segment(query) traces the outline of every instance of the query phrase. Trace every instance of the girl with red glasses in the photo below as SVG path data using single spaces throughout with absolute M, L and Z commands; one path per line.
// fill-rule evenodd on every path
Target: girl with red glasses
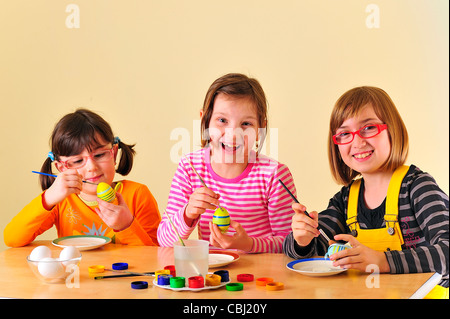
M 157 245 L 156 233 L 160 218 L 156 201 L 146 185 L 127 180 L 114 182 L 116 172 L 124 176 L 130 172 L 133 165 L 134 145 L 126 144 L 114 137 L 111 127 L 101 116 L 87 109 L 79 109 L 75 112 L 65 115 L 56 125 L 51 137 L 51 150 L 41 169 L 42 173 L 54 175 L 52 170 L 54 166 L 60 173 L 55 177 L 40 174 L 41 187 L 43 192 L 20 211 L 4 229 L 4 238 L 6 245 L 14 247 L 26 245 L 55 224 L 59 237 L 78 235 L 93 235 L 110 237 L 117 243 L 135 245 Z M 106 183 L 114 188 L 118 183 L 122 184 L 116 195 L 117 203 L 110 203 L 97 198 L 97 185 L 100 181 Z M 116 158 L 120 152 L 120 158 L 116 167 Z
M 440 282 L 430 293 L 428 297 L 448 298 L 449 274 L 449 205 L 448 196 L 439 187 L 433 177 L 413 165 L 405 166 L 409 146 L 407 130 L 393 102 L 386 92 L 376 87 L 357 87 L 343 94 L 336 103 L 331 115 L 328 144 L 329 161 L 332 175 L 336 182 L 345 186 L 330 201 L 327 209 L 319 214 L 314 211 L 309 213 L 311 219 L 304 214 L 306 207 L 300 204 L 293 204 L 293 208 L 296 213 L 292 219 L 292 231 L 286 238 L 283 244 L 284 253 L 293 258 L 306 258 L 317 255 L 325 255 L 329 244 L 320 236 L 318 226 L 331 238 L 348 242 L 353 248 L 340 251 L 330 256 L 335 265 L 348 269 L 356 269 L 365 272 L 368 265 L 377 265 L 381 273 L 437 272 L 443 276 Z

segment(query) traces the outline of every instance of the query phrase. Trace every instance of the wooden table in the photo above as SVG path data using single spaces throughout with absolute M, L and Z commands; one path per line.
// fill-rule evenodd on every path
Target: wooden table
M 109 269 L 114 262 L 128 262 L 130 271 L 145 272 L 162 269 L 167 265 L 174 264 L 172 248 L 137 246 L 128 246 L 109 244 L 98 249 L 82 252 L 82 259 L 79 265 L 80 274 L 78 287 L 68 288 L 65 283 L 57 284 L 49 284 L 41 282 L 28 267 L 26 258 L 37 245 L 45 245 L 51 248 L 54 256 L 58 255 L 61 249 L 52 245 L 49 241 L 37 241 L 27 246 L 0 251 L 0 297 L 15 298 L 102 298 L 120 298 L 131 299 L 135 298 L 186 299 L 282 299 L 325 298 L 329 299 L 352 298 L 384 299 L 395 298 L 409 298 L 420 289 L 424 289 L 424 284 L 433 277 L 433 273 L 405 274 L 398 275 L 384 274 L 380 275 L 379 288 L 368 288 L 366 284 L 370 274 L 349 271 L 329 277 L 309 277 L 287 269 L 286 264 L 292 260 L 283 254 L 241 254 L 238 260 L 224 267 L 210 270 L 225 269 L 229 271 L 231 281 L 236 282 L 236 275 L 243 273 L 250 273 L 257 277 L 271 277 L 285 285 L 284 290 L 274 291 L 267 291 L 264 287 L 256 286 L 255 282 L 244 283 L 244 290 L 233 292 L 222 288 L 197 292 L 186 291 L 182 292 L 165 289 L 151 285 L 154 277 L 131 277 L 97 280 L 89 278 L 88 267 L 94 265 L 104 265 Z M 149 282 L 149 288 L 141 290 L 131 289 L 131 281 L 144 280 Z

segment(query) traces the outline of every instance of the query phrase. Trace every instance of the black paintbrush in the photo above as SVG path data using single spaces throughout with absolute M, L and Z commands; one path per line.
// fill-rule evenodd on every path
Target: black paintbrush
M 280 178 L 279 181 L 284 188 L 296 203 L 300 203 L 299 202 L 296 197 L 295 197 L 281 180 Z M 322 236 L 329 242 L 332 241 L 329 238 L 321 228 L 318 228 L 319 231 Z M 304 214 L 310 218 L 311 218 L 309 214 L 305 211 Z

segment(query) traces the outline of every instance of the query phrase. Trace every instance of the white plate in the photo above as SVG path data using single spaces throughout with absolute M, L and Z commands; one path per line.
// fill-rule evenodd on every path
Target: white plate
M 309 259 L 302 259 L 293 261 L 288 263 L 286 267 L 291 270 L 299 273 L 303 275 L 311 276 L 315 277 L 336 275 L 347 270 L 338 267 L 334 267 L 331 260 L 323 258 L 311 258 Z
M 215 268 L 224 266 L 236 261 L 241 257 L 237 254 L 232 252 L 217 250 L 211 250 L 209 253 L 209 268 Z
M 73 246 L 77 248 L 77 249 L 81 251 L 95 249 L 105 245 L 111 242 L 111 238 L 103 236 L 87 235 L 73 235 L 75 236 L 70 236 L 58 238 L 52 241 L 52 244 L 59 247 L 64 248 L 69 246 Z
M 230 281 L 226 282 L 221 282 L 219 285 L 215 286 L 205 286 L 201 288 L 191 288 L 187 287 L 179 288 L 173 288 L 169 286 L 171 285 L 158 285 L 156 279 L 154 279 L 153 284 L 154 285 L 158 287 L 175 291 L 190 291 L 199 292 L 199 291 L 215 289 L 222 287 L 229 283 L 230 283 Z

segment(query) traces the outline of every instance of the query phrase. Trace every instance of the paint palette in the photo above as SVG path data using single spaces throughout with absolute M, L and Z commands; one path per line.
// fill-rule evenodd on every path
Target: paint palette
M 225 282 L 221 282 L 219 285 L 213 286 L 206 286 L 199 288 L 181 287 L 183 288 L 174 288 L 169 285 L 160 285 L 158 284 L 156 278 L 153 282 L 153 285 L 164 289 L 167 289 L 175 291 L 190 291 L 197 292 L 205 290 L 217 289 L 224 286 L 229 283 L 231 282 L 229 281 Z

